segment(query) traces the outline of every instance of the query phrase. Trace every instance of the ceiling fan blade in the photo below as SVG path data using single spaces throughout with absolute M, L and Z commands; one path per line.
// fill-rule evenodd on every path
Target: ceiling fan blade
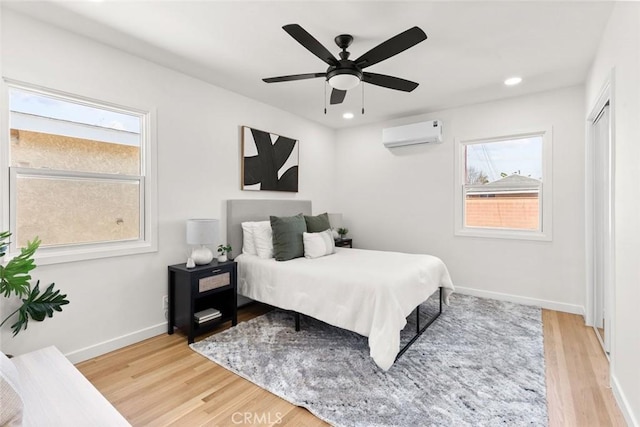
M 383 87 L 402 91 L 409 92 L 413 91 L 419 84 L 415 82 L 392 76 L 374 73 L 364 72 L 363 77 L 364 82 Z
M 329 51 L 317 40 L 299 25 L 297 24 L 290 24 L 282 27 L 285 31 L 309 51 L 329 65 L 338 65 L 338 61 L 333 54 Z
M 262 80 L 267 83 L 283 82 L 299 80 L 316 78 L 321 77 L 325 77 L 327 73 L 309 73 L 305 74 L 301 74 L 284 76 L 265 78 Z
M 355 60 L 355 63 L 361 68 L 366 68 L 400 53 L 427 39 L 427 35 L 419 27 L 415 26 L 397 35 L 373 48 Z
M 347 93 L 348 92 L 344 90 L 340 90 L 333 88 L 330 97 L 330 104 L 332 105 L 339 104 L 343 102 Z

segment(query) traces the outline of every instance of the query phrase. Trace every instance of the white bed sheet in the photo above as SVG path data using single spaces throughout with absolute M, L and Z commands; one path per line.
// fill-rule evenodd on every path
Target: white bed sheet
M 298 258 L 282 262 L 241 253 L 235 260 L 238 264 L 238 292 L 248 297 L 274 306 L 308 315 L 325 322 L 360 334 L 368 337 L 371 356 L 380 368 L 387 370 L 391 367 L 400 348 L 400 332 L 406 324 L 406 317 L 418 306 L 442 286 L 444 302 L 448 304 L 448 299 L 454 288 L 446 266 L 439 258 L 428 255 L 341 248 L 336 248 L 335 254 L 315 259 Z

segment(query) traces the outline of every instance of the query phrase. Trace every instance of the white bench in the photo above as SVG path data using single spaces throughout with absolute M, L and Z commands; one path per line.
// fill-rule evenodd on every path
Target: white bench
M 20 382 L 20 395 L 24 404 L 23 415 L 23 426 L 130 426 L 126 420 L 106 399 L 66 358 L 56 347 L 51 346 L 46 348 L 15 357 L 11 360 L 18 371 Z

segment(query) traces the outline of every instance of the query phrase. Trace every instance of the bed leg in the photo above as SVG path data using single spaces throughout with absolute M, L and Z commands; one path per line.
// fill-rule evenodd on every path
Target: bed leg
M 296 311 L 294 315 L 295 321 L 295 328 L 296 332 L 300 331 L 300 314 L 297 312 Z
M 419 305 L 416 309 L 416 317 L 417 323 L 415 336 L 401 349 L 398 353 L 395 360 L 397 361 L 408 349 L 424 332 L 440 315 L 442 312 L 443 292 L 443 288 L 441 286 L 439 289 L 439 312 L 429 319 L 427 323 L 421 329 L 419 322 Z

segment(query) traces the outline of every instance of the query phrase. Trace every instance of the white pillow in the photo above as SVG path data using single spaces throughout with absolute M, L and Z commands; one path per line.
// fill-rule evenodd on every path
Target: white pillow
M 243 241 L 242 254 L 257 255 L 255 244 L 254 235 L 254 226 L 255 222 L 244 222 L 241 224 L 243 232 Z
M 269 259 L 274 257 L 273 249 L 272 230 L 270 221 L 264 221 L 260 222 L 254 222 L 253 233 L 255 247 L 258 257 L 265 259 Z
M 21 397 L 21 389 L 18 371 L 13 363 L 4 353 L 0 352 L 0 425 L 5 426 L 21 426 L 22 424 L 24 403 Z
M 303 232 L 304 257 L 312 259 L 335 253 L 335 244 L 331 229 L 322 232 L 315 233 L 311 233 Z

